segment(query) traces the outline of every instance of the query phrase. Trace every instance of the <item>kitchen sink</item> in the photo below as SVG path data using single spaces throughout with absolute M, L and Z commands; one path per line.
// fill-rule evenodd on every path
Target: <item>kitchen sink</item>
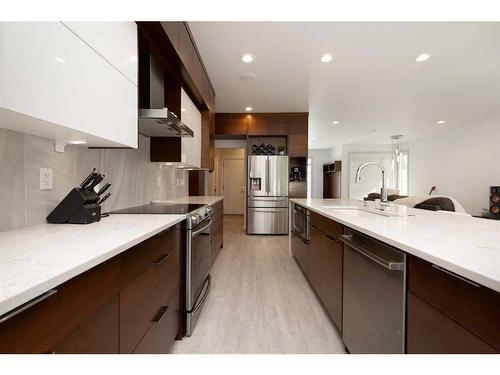
M 388 217 L 404 217 L 408 216 L 407 211 L 405 206 L 390 206 L 383 210 L 372 207 L 352 206 L 322 206 L 322 208 L 330 211 L 349 212 L 349 211 L 358 213 L 361 211 L 377 215 Z

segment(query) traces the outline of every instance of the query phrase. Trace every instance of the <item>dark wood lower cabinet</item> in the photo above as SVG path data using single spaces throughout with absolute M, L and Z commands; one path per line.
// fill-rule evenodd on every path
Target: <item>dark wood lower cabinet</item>
M 181 294 L 183 290 L 181 266 L 181 257 L 183 246 L 180 224 L 79 275 L 54 289 L 48 297 L 0 324 L 0 353 L 107 353 L 168 353 L 174 339 L 182 329 Z
M 170 299 L 159 311 L 152 322 L 150 327 L 138 345 L 134 350 L 134 353 L 139 354 L 167 354 L 169 351 L 178 333 L 181 322 L 181 318 L 182 310 L 180 304 L 180 292 L 179 288 Z
M 73 332 L 54 346 L 49 352 L 56 354 L 119 354 L 119 297 L 115 296 L 113 299 L 102 307 Z
M 324 236 L 319 230 L 312 226 L 311 225 L 310 234 L 309 255 L 308 278 L 311 285 L 319 297 L 321 294 L 321 275 L 323 267 L 322 264 L 323 261 L 322 256 L 322 248 L 324 245 Z
M 417 296 L 413 292 L 408 292 L 407 339 L 407 353 L 414 354 L 461 354 L 498 353 L 497 350 L 462 326 L 442 313 L 437 309 Z

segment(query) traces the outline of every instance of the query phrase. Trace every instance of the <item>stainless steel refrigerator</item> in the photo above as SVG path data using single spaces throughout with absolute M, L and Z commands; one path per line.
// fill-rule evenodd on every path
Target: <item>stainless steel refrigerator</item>
M 247 190 L 248 194 L 247 209 L 247 234 L 288 234 L 288 156 L 255 156 L 253 155 L 248 157 L 248 185 Z

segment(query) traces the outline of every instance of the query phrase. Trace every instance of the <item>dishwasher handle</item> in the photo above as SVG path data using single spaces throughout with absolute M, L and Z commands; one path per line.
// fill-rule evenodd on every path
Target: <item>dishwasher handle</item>
M 400 271 L 404 270 L 404 262 L 395 262 L 391 260 L 382 257 L 361 246 L 354 241 L 352 235 L 341 235 L 340 238 L 342 242 L 367 258 L 385 268 L 391 271 Z

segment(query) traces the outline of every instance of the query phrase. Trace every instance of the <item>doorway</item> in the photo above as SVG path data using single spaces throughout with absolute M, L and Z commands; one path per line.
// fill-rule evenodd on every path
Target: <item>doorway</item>
M 245 208 L 245 164 L 243 159 L 223 158 L 223 186 L 224 204 L 224 214 L 235 215 L 243 215 Z

